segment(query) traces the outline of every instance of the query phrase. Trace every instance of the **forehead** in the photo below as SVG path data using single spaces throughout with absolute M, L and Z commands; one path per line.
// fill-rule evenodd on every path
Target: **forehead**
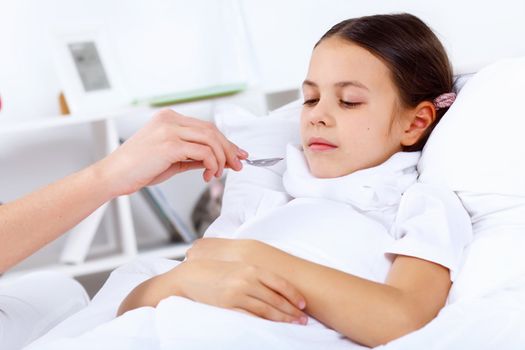
M 365 49 L 352 42 L 336 37 L 332 37 L 322 41 L 313 51 L 310 63 L 307 79 L 313 81 L 319 85 L 332 85 L 344 80 L 353 81 L 357 81 L 368 87 L 371 90 L 387 88 L 392 89 L 394 88 L 389 69 L 383 61 Z

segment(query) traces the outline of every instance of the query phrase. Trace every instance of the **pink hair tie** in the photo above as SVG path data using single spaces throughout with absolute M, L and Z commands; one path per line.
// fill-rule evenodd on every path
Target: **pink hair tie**
M 435 105 L 436 109 L 437 110 L 450 107 L 452 105 L 456 98 L 456 93 L 452 92 L 448 92 L 450 93 L 444 93 L 440 95 L 433 100 L 433 104 Z

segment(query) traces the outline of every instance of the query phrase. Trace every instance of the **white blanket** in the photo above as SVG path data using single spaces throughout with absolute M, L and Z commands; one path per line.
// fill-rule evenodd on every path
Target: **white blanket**
M 157 308 L 143 308 L 132 311 L 115 320 L 114 316 L 121 301 L 140 282 L 175 267 L 177 262 L 161 259 L 152 259 L 124 266 L 116 270 L 89 307 L 64 322 L 28 349 L 208 349 L 216 347 L 227 349 L 360 349 L 364 348 L 311 319 L 307 326 L 273 322 L 236 312 L 198 303 L 179 297 L 171 297 L 161 302 Z M 382 253 L 395 241 L 387 227 L 394 217 L 386 215 L 365 216 L 349 221 L 349 215 L 357 215 L 346 205 L 335 201 L 323 203 L 321 198 L 315 199 L 315 206 L 308 205 L 314 198 L 302 198 L 289 202 L 285 195 L 265 189 L 252 219 L 247 220 L 247 213 L 236 228 L 232 220 L 218 221 L 214 228 L 219 232 L 225 232 L 225 227 L 232 227 L 233 236 L 266 239 L 275 245 L 296 255 L 372 279 L 381 281 L 390 266 Z M 461 300 L 444 308 L 438 317 L 424 328 L 389 344 L 383 349 L 522 349 L 525 342 L 520 332 L 525 328 L 525 277 L 523 282 L 482 298 Z M 442 252 L 451 250 L 448 238 L 460 239 L 459 234 L 466 231 L 456 221 L 442 220 L 446 225 L 435 225 L 437 232 L 431 236 L 443 238 L 430 244 L 431 250 L 419 249 L 431 259 L 442 243 Z M 349 197 L 352 202 L 361 197 L 359 205 L 366 204 L 368 213 L 374 211 L 368 206 L 377 200 L 388 200 L 394 192 L 389 191 L 375 192 L 373 196 L 367 196 L 370 186 L 366 185 L 361 196 L 354 195 Z M 448 217 L 433 201 L 418 202 L 415 208 L 425 208 L 424 213 Z M 344 185 L 337 184 L 337 188 L 352 189 L 351 184 L 356 178 L 348 178 Z M 412 230 L 421 221 L 428 227 L 428 220 L 422 220 L 408 221 Z M 455 260 L 441 254 L 442 263 Z M 301 186 L 302 189 L 321 188 L 317 186 Z M 331 191 L 339 197 L 343 192 Z M 366 256 L 360 256 L 361 251 L 367 252 Z M 318 235 L 323 231 L 324 240 Z M 339 256 L 335 261 L 330 260 L 334 256 Z M 426 246 L 417 243 L 416 248 Z M 278 197 L 284 200 L 279 205 Z M 372 176 L 365 176 L 367 182 Z M 294 184 L 300 183 L 295 177 Z M 326 218 L 324 222 L 317 217 Z
M 525 349 L 525 276 L 495 293 L 478 298 L 466 299 L 447 305 L 433 321 L 423 328 L 406 336 L 392 342 L 385 346 L 380 348 L 385 350 L 427 349 L 438 350 L 463 350 L 467 349 L 486 350 L 496 349 L 501 350 L 518 350 Z
M 209 349 L 213 348 L 236 349 L 359 349 L 364 348 L 341 337 L 333 331 L 320 327 L 314 323 L 310 326 L 304 326 L 271 322 L 235 312 L 197 303 L 178 297 L 172 297 L 163 301 L 157 308 L 142 308 L 127 313 L 121 317 L 113 319 L 121 298 L 136 285 L 153 274 L 160 273 L 175 266 L 177 262 L 159 259 L 128 265 L 115 271 L 90 306 L 69 319 L 27 349 L 43 349 L 66 350 L 99 349 Z M 419 330 L 379 348 L 383 350 L 431 349 L 440 350 L 462 350 L 523 349 L 525 344 L 525 277 L 521 280 L 493 294 L 480 298 L 465 300 L 446 306 L 434 321 Z
M 272 322 L 237 312 L 194 302 L 180 297 L 171 297 L 162 301 L 156 308 L 146 307 L 131 311 L 118 318 L 114 318 L 120 302 L 127 293 L 142 281 L 152 276 L 166 271 L 176 266 L 179 262 L 163 259 L 150 259 L 125 266 L 114 271 L 108 281 L 93 301 L 90 306 L 67 320 L 26 349 L 55 349 L 96 350 L 109 349 L 210 349 L 216 347 L 227 349 L 349 349 L 361 349 L 362 347 L 341 336 L 336 332 L 326 328 L 315 322 L 311 322 L 309 326 Z

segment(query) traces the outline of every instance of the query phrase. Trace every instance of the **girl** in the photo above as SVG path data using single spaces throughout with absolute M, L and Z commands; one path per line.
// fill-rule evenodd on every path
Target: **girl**
M 470 239 L 470 219 L 453 193 L 417 182 L 416 165 L 422 148 L 430 132 L 453 101 L 453 80 L 450 65 L 443 46 L 429 28 L 420 19 L 408 14 L 371 16 L 343 21 L 328 31 L 314 47 L 307 76 L 303 84 L 304 104 L 301 115 L 301 146 L 288 146 L 286 160 L 287 169 L 283 179 L 285 194 L 275 193 L 275 203 L 281 200 L 281 204 L 248 220 L 229 233 L 220 219 L 208 231 L 205 238 L 193 244 L 184 263 L 166 263 L 160 274 L 138 285 L 121 303 L 118 314 L 143 306 L 157 306 L 157 316 L 169 309 L 173 316 L 183 313 L 188 299 L 195 301 L 194 311 L 184 313 L 186 323 L 191 323 L 191 314 L 198 314 L 201 324 L 213 322 L 215 328 L 219 329 L 236 317 L 241 317 L 232 331 L 243 333 L 258 328 L 238 343 L 226 342 L 223 336 L 207 336 L 191 332 L 185 323 L 184 334 L 177 335 L 177 326 L 166 337 L 175 344 L 191 344 L 191 348 L 206 348 L 209 344 L 250 347 L 348 348 L 348 344 L 374 346 L 386 343 L 421 327 L 433 319 L 445 303 L 463 249 Z M 249 313 L 265 319 L 290 323 L 270 322 L 236 313 L 221 313 L 215 308 L 203 309 L 202 303 Z M 137 311 L 124 314 L 124 318 L 133 318 Z

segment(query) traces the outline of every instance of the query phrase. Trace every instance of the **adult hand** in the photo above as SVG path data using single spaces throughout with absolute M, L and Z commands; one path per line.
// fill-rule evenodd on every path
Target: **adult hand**
M 248 155 L 224 137 L 213 124 L 180 115 L 170 110 L 163 110 L 156 114 L 151 121 L 114 152 L 96 163 L 15 201 L 0 207 L 0 272 L 4 271 L 46 244 L 73 227 L 104 203 L 118 196 L 135 192 L 142 187 L 160 182 L 175 174 L 189 169 L 204 168 L 203 178 L 208 181 L 214 176 L 220 176 L 226 166 L 239 171 L 242 167 L 239 159 L 245 159 Z
M 205 181 L 209 181 L 213 176 L 220 177 L 225 167 L 239 171 L 242 167 L 240 160 L 248 157 L 247 153 L 226 139 L 222 133 L 211 123 L 184 116 L 171 110 L 167 109 L 159 112 L 141 129 L 110 155 L 94 165 L 99 168 L 99 172 L 105 177 L 114 196 L 132 193 L 143 187 L 161 182 L 178 173 L 191 169 L 204 168 L 203 177 Z

